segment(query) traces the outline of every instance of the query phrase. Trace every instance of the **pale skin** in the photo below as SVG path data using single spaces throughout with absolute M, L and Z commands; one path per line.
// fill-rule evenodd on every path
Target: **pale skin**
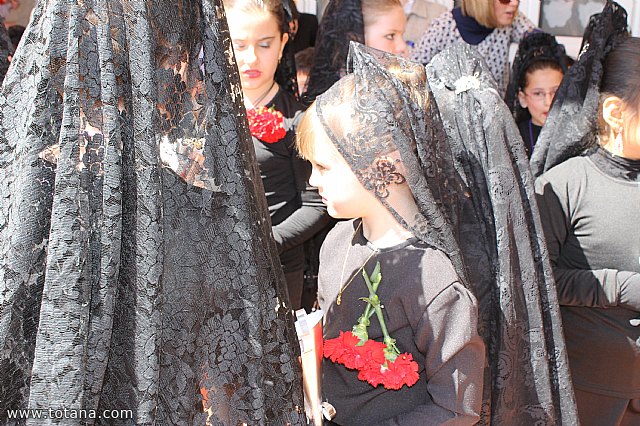
M 609 152 L 618 156 L 634 160 L 640 160 L 640 123 L 638 119 L 638 113 L 640 105 L 630 106 L 625 103 L 622 99 L 616 96 L 609 96 L 604 101 L 602 105 L 602 115 L 604 120 L 609 126 L 609 130 L 608 135 L 602 135 L 602 147 Z M 617 150 L 615 138 L 620 131 L 622 134 L 622 150 Z
M 369 25 L 365 25 L 364 31 L 365 45 L 373 48 L 404 57 L 407 53 L 407 46 L 403 36 L 406 25 L 406 17 L 401 6 L 397 6 L 383 12 L 383 11 L 376 13 Z
M 495 19 L 497 29 L 498 28 L 510 26 L 513 22 L 517 13 L 519 4 L 519 0 L 512 0 L 507 4 L 503 4 L 498 0 L 493 0 Z
M 546 121 L 554 96 L 563 78 L 563 73 L 555 69 L 549 68 L 544 68 L 533 71 L 526 74 L 526 87 L 518 92 L 518 98 L 521 106 L 528 109 L 533 123 L 538 126 L 543 126 Z
M 363 234 L 366 239 L 378 248 L 389 247 L 396 245 L 410 238 L 414 235 L 402 226 L 381 202 L 361 184 L 349 165 L 339 153 L 318 122 L 314 119 L 313 153 L 309 159 L 313 167 L 309 183 L 318 189 L 323 201 L 327 207 L 328 212 L 333 218 L 344 219 L 362 218 Z M 408 187 L 406 184 L 390 184 L 388 202 L 402 217 L 412 217 L 419 211 Z
M 227 13 L 230 34 L 231 36 L 236 60 L 240 74 L 241 84 L 245 100 L 245 106 L 249 109 L 268 103 L 278 91 L 278 85 L 273 82 L 278 63 L 282 56 L 284 48 L 288 40 L 288 34 L 281 33 L 276 17 L 268 12 L 257 10 L 250 13 L 244 13 L 231 8 Z

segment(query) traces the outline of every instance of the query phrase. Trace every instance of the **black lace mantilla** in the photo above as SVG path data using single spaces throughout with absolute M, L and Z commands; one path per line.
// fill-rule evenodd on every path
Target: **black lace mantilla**
M 314 62 L 308 78 L 307 89 L 302 98 L 307 103 L 311 103 L 319 95 L 323 93 L 342 77 L 346 74 L 348 53 L 351 41 L 364 44 L 364 24 L 361 4 L 361 0 L 331 0 L 326 8 L 319 26 L 315 49 Z
M 455 210 L 451 210 L 470 285 L 479 302 L 480 310 L 479 333 L 484 339 L 487 350 L 482 416 L 480 424 L 503 425 L 573 425 L 578 423 L 552 270 L 548 258 L 527 157 L 522 140 L 509 110 L 502 100 L 487 65 L 471 45 L 460 43 L 451 46 L 436 56 L 427 67 L 427 77 L 438 107 L 457 169 L 468 189 L 468 198 Z
M 596 146 L 596 133 L 601 80 L 603 73 L 603 62 L 606 56 L 618 42 L 628 36 L 627 13 L 624 8 L 611 0 L 607 0 L 602 12 L 592 16 L 584 34 L 581 52 L 576 63 L 569 68 L 556 94 L 548 116 L 540 134 L 531 158 L 531 170 L 536 177 L 553 167 L 574 156 L 579 155 Z
M 553 35 L 542 32 L 533 32 L 522 39 L 520 43 L 512 66 L 509 83 L 505 97 L 505 102 L 513 113 L 516 122 L 530 118 L 530 114 L 526 108 L 522 108 L 518 99 L 518 92 L 522 89 L 520 85 L 526 73 L 530 66 L 539 61 L 551 61 L 557 63 L 565 74 L 567 70 L 566 59 L 566 52 L 564 46 L 557 43 L 556 39 Z
M 157 425 L 265 425 L 304 424 L 300 374 L 291 315 L 244 110 L 241 91 L 222 7 L 218 0 L 91 0 L 79 2 L 40 0 L 0 94 L 0 424 L 86 424 L 86 420 L 7 420 L 8 408 L 132 410 L 134 418 L 121 424 Z M 103 419 L 96 424 L 115 424 Z

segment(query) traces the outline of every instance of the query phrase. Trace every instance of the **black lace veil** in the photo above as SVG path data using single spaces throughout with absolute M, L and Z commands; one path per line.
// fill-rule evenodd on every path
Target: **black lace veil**
M 539 31 L 529 34 L 521 40 L 516 55 L 514 59 L 510 76 L 510 80 L 505 97 L 505 101 L 512 112 L 517 122 L 525 118 L 528 114 L 527 108 L 522 108 L 518 99 L 518 95 L 525 74 L 528 68 L 535 63 L 541 61 L 551 61 L 558 64 L 562 69 L 565 74 L 567 70 L 566 52 L 563 45 L 557 43 L 556 39 L 553 35 Z
M 8 408 L 131 410 L 135 418 L 122 424 L 239 425 L 303 424 L 301 382 L 290 310 L 244 110 L 241 91 L 222 5 L 218 0 L 92 0 L 77 2 L 40 0 L 0 93 L 0 398 L 0 422 L 5 424 Z M 64 424 L 86 424 L 86 420 L 66 420 Z M 31 419 L 26 424 L 43 424 L 43 420 Z
M 459 188 L 451 156 L 441 129 L 438 125 L 438 114 L 428 89 L 424 67 L 396 56 L 352 42 L 349 54 L 350 73 L 316 99 L 315 108 L 323 128 L 363 185 L 381 201 L 400 223 L 413 232 L 419 239 L 448 254 L 464 281 L 464 272 L 456 240 L 444 209 L 458 198 Z M 403 212 L 388 203 L 389 186 L 406 181 L 419 209 L 418 214 Z
M 596 131 L 600 90 L 600 83 L 603 72 L 603 60 L 619 41 L 628 36 L 627 13 L 624 8 L 611 0 L 607 0 L 602 12 L 591 17 L 582 42 L 582 49 L 577 61 L 567 72 L 556 94 L 548 116 L 540 134 L 531 158 L 531 168 L 534 176 L 539 176 L 547 170 L 571 157 L 578 155 L 596 145 Z
M 323 93 L 342 77 L 346 74 L 347 62 L 350 43 L 352 41 L 364 44 L 364 24 L 362 11 L 361 0 L 330 0 L 324 12 L 320 23 L 316 40 L 314 62 L 307 81 L 307 89 L 303 96 L 304 102 L 311 103 L 319 95 Z
M 486 64 L 473 47 L 463 43 L 453 45 L 436 56 L 426 68 L 429 84 L 434 95 L 455 161 L 455 165 L 471 195 L 456 213 L 457 235 L 462 252 L 470 285 L 480 304 L 479 331 L 487 346 L 487 356 L 481 424 L 506 425 L 533 425 L 578 424 L 561 325 L 561 321 L 551 267 L 548 260 L 527 157 L 521 137 L 508 109 L 501 97 Z
M 289 35 L 289 39 L 283 51 L 283 54 L 276 70 L 275 79 L 279 86 L 283 88 L 297 99 L 299 99 L 300 95 L 298 89 L 297 77 L 295 59 L 295 54 L 293 42 L 293 35 L 289 24 L 294 20 L 294 12 L 292 8 L 296 6 L 291 4 L 292 0 L 282 0 L 282 4 L 285 17 L 284 24 L 286 28 L 282 29 Z

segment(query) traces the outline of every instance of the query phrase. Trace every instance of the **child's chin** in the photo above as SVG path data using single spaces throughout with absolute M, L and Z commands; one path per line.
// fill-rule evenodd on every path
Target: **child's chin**
M 327 211 L 329 215 L 333 218 L 338 219 L 344 219 L 345 217 L 338 211 L 330 205 L 327 206 Z

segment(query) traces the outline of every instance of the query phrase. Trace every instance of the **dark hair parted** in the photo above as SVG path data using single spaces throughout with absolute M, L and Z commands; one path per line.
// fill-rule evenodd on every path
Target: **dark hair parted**
M 562 66 L 557 62 L 551 59 L 543 58 L 544 59 L 534 60 L 522 74 L 518 83 L 519 90 L 523 90 L 527 87 L 528 83 L 528 76 L 536 71 L 542 70 L 549 69 L 555 70 L 563 74 L 565 72 Z
M 233 9 L 242 12 L 246 13 L 265 12 L 269 13 L 275 17 L 280 29 L 281 34 L 289 33 L 289 29 L 282 0 L 223 0 L 224 7 L 227 12 Z

